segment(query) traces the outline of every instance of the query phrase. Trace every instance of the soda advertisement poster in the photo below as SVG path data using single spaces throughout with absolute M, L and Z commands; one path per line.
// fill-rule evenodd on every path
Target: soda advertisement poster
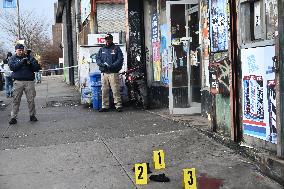
M 243 93 L 242 100 L 243 124 L 243 128 L 244 134 L 266 140 L 273 143 L 277 143 L 276 115 L 276 107 L 275 74 L 273 71 L 273 63 L 272 58 L 275 54 L 275 46 L 268 46 L 266 47 L 261 47 L 245 49 L 242 49 L 241 53 L 242 69 L 242 87 Z

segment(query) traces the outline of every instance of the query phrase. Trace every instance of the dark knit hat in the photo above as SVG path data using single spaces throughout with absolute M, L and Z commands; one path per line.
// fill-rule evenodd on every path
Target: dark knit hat
M 107 35 L 106 33 L 105 39 L 113 39 L 113 37 L 109 32 Z
M 22 44 L 18 44 L 15 46 L 15 50 L 20 49 L 24 49 L 24 45 Z

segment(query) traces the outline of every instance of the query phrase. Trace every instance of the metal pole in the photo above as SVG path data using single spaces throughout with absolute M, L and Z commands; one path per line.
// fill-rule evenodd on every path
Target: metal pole
M 68 53 L 67 54 L 68 58 L 69 66 L 74 66 L 73 42 L 72 33 L 72 23 L 71 4 L 70 0 L 67 0 L 66 3 L 66 19 L 67 37 L 67 43 Z M 74 74 L 74 67 L 70 67 L 72 68 L 69 71 L 69 79 L 70 85 L 75 85 Z
M 17 12 L 18 26 L 18 40 L 22 39 L 21 38 L 20 31 L 20 21 L 19 8 L 19 0 L 17 0 Z
M 240 130 L 239 109 L 240 105 L 239 107 L 238 98 L 239 100 L 238 94 L 239 90 L 238 89 L 238 78 L 237 71 L 238 57 L 237 48 L 238 50 L 237 43 L 237 22 L 236 24 L 237 19 L 236 6 L 236 1 L 234 0 L 230 0 L 230 9 L 231 15 L 230 13 L 231 33 L 231 70 L 232 74 L 231 79 L 230 93 L 231 111 L 231 137 L 235 142 L 239 142 L 242 138 Z
M 277 132 L 278 137 L 277 146 L 277 156 L 281 158 L 284 158 L 284 118 L 283 114 L 284 110 L 284 34 L 283 36 L 284 28 L 284 11 L 283 13 L 284 7 L 284 0 L 278 0 L 278 20 L 279 25 L 278 28 L 279 32 L 278 41 L 279 39 L 278 46 L 279 44 L 278 51 L 279 49 L 278 56 L 279 56 L 276 68 L 280 67 L 280 69 L 278 73 L 278 80 L 277 85 L 278 91 L 276 91 L 277 101 L 277 112 L 277 118 L 276 118 L 278 123 Z

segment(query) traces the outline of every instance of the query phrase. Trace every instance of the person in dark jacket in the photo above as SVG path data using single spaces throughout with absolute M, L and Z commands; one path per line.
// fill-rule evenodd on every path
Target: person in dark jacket
M 108 111 L 109 107 L 109 92 L 110 86 L 112 90 L 115 106 L 117 111 L 120 112 L 122 111 L 122 103 L 120 91 L 120 85 L 119 72 L 122 68 L 123 64 L 123 54 L 120 48 L 113 43 L 113 37 L 111 34 L 107 34 L 105 38 L 106 44 L 104 47 L 100 48 L 100 49 L 96 57 L 96 62 L 102 74 L 101 73 L 102 87 L 102 108 L 98 111 L 103 112 Z
M 6 97 L 8 98 L 12 97 L 12 93 L 13 83 L 11 75 L 11 71 L 9 67 L 8 62 L 12 55 L 12 54 L 13 53 L 9 52 L 8 51 L 6 59 L 3 60 L 4 65 L 3 69 L 2 69 L 5 81 L 5 87 Z
M 34 99 L 36 95 L 34 79 L 35 79 L 35 75 L 34 72 L 38 72 L 41 68 L 36 59 L 30 55 L 26 55 L 24 52 L 24 45 L 18 43 L 15 47 L 16 54 L 14 55 L 10 58 L 8 63 L 10 68 L 12 72 L 12 77 L 14 81 L 14 88 L 12 104 L 11 119 L 8 124 L 16 124 L 17 122 L 17 117 L 21 100 L 24 91 L 26 96 L 28 104 L 30 119 L 33 122 L 38 121 L 35 115 L 36 115 Z

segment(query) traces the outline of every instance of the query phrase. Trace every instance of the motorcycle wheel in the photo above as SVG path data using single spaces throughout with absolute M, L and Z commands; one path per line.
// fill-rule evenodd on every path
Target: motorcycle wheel
M 147 86 L 143 84 L 144 85 L 139 86 L 140 90 L 139 98 L 142 106 L 144 110 L 145 109 L 148 109 L 148 104 L 149 106 L 148 101 L 147 90 Z

